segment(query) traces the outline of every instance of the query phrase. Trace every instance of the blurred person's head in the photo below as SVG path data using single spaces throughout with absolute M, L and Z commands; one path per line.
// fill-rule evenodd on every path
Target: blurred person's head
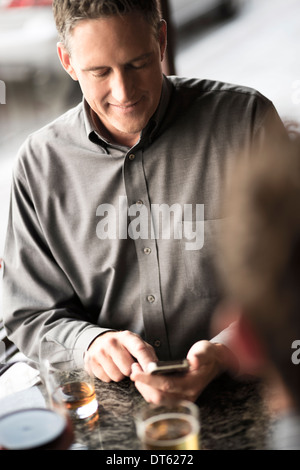
M 54 0 L 53 5 L 54 16 L 59 34 L 58 53 L 63 67 L 74 80 L 78 80 L 85 98 L 95 114 L 98 126 L 104 135 L 114 141 L 130 146 L 135 143 L 157 109 L 161 95 L 163 78 L 162 63 L 166 47 L 166 23 L 162 21 L 157 0 Z
M 300 340 L 300 144 L 298 139 L 277 145 L 272 145 L 259 151 L 252 159 L 240 164 L 236 169 L 233 180 L 227 195 L 225 206 L 229 217 L 222 234 L 218 263 L 226 297 L 233 313 L 237 313 L 239 317 L 235 331 L 234 345 L 244 372 L 250 372 L 261 367 L 272 365 L 275 369 L 290 397 L 294 406 L 300 409 L 300 370 L 291 358 L 295 352 L 293 348 L 294 341 Z

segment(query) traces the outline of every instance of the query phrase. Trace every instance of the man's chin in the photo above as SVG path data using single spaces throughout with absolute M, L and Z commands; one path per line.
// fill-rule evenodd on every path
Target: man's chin
M 144 127 L 137 126 L 131 127 L 120 126 L 112 128 L 111 127 L 110 134 L 115 143 L 119 143 L 120 145 L 124 145 L 128 147 L 131 147 L 137 143 L 140 137 L 142 131 Z
M 140 134 L 145 127 L 146 127 L 147 123 L 147 122 L 142 121 L 144 122 L 135 123 L 131 125 L 124 125 L 116 124 L 115 128 L 116 132 L 122 135 L 130 137 L 130 136 L 133 137 Z
M 131 134 L 129 133 L 135 134 L 133 133 L 140 132 L 144 127 L 146 123 L 147 125 L 147 121 L 144 117 L 144 119 L 138 119 L 129 116 L 121 120 L 115 120 L 115 124 L 117 129 L 126 133 Z

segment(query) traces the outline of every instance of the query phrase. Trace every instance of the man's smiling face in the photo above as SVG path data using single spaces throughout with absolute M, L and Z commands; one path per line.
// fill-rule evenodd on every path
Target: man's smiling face
M 58 50 L 63 65 L 72 78 L 79 81 L 84 97 L 114 141 L 131 147 L 139 139 L 140 133 L 154 113 L 158 106 L 161 94 L 163 77 L 161 64 L 166 45 L 166 25 L 162 21 L 159 38 L 155 34 L 153 28 L 143 17 L 134 13 L 123 16 L 114 16 L 92 20 L 81 20 L 74 28 L 71 34 L 69 52 L 59 43 Z

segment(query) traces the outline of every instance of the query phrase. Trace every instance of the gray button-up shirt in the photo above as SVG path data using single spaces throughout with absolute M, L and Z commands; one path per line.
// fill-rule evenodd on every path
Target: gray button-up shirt
M 35 359 L 58 343 L 70 348 L 86 348 L 96 336 L 109 329 L 134 331 L 155 347 L 158 357 L 163 359 L 184 357 L 197 340 L 210 338 L 210 317 L 219 299 L 219 291 L 212 258 L 216 236 L 221 234 L 223 216 L 220 212 L 223 190 L 232 169 L 236 153 L 246 145 L 248 149 L 255 138 L 263 138 L 271 123 L 281 128 L 281 122 L 271 102 L 254 90 L 206 80 L 191 80 L 165 77 L 159 107 L 135 146 L 129 149 L 106 142 L 94 127 L 89 107 L 85 101 L 28 138 L 22 147 L 14 170 L 11 207 L 4 260 L 4 319 L 9 336 L 25 354 Z

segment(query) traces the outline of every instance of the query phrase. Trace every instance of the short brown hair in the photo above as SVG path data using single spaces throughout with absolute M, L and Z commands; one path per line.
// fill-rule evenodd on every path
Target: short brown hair
M 107 18 L 114 15 L 119 15 L 123 16 L 130 13 L 135 12 L 141 13 L 147 22 L 153 27 L 156 34 L 158 35 L 159 28 L 161 20 L 161 15 L 159 5 L 157 0 L 53 0 L 53 11 L 56 24 L 60 39 L 66 47 L 67 46 L 69 34 L 78 22 L 82 20 L 90 19 Z

